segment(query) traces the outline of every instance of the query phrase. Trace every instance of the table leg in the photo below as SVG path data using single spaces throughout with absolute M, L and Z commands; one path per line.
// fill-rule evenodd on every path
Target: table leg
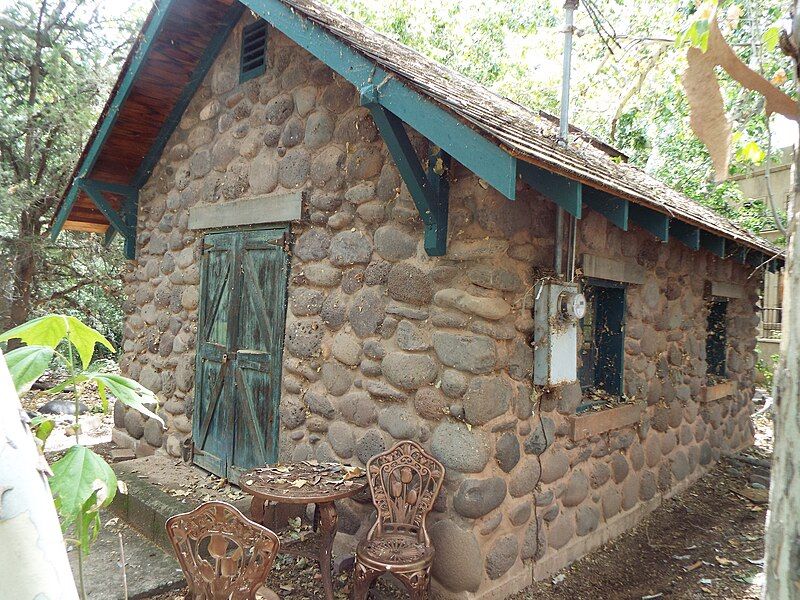
M 320 535 L 320 551 L 319 560 L 320 568 L 325 595 L 327 600 L 334 600 L 331 563 L 333 541 L 337 531 L 338 521 L 338 516 L 334 501 L 316 504 L 320 517 L 319 531 Z
M 265 508 L 266 500 L 257 496 L 254 496 L 251 502 L 250 509 L 250 518 L 257 523 L 263 525 L 263 522 L 265 514 Z

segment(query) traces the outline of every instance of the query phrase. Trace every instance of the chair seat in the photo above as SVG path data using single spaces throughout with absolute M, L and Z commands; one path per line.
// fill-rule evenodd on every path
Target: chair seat
M 356 551 L 358 560 L 371 567 L 383 570 L 400 572 L 408 570 L 415 570 L 430 564 L 433 558 L 434 548 L 418 540 L 416 536 L 400 534 L 385 534 L 380 536 L 360 542 Z

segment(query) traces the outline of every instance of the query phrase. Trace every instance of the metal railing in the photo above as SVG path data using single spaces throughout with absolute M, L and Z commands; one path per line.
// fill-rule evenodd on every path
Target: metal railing
M 768 307 L 761 309 L 761 337 L 771 339 L 781 339 L 782 314 L 782 307 Z

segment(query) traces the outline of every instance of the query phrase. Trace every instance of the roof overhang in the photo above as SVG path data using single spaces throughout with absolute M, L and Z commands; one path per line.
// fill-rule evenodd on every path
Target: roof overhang
M 381 132 L 385 140 L 393 118 L 408 125 L 512 201 L 519 178 L 579 219 L 584 205 L 598 212 L 625 231 L 632 221 L 663 241 L 673 237 L 695 250 L 706 248 L 714 254 L 758 266 L 768 263 L 774 269 L 783 260 L 775 246 L 732 225 L 727 229 L 702 218 L 706 209 L 696 214 L 660 204 L 622 178 L 600 177 L 574 168 L 553 148 L 552 157 L 509 147 L 494 129 L 477 127 L 475 121 L 437 100 L 431 90 L 436 81 L 411 80 L 386 67 L 376 52 L 366 52 L 362 37 L 355 41 L 330 23 L 332 10 L 311 0 L 160 0 L 151 12 L 87 144 L 55 218 L 51 234 L 56 237 L 62 228 L 89 231 L 117 232 L 126 237 L 128 257 L 133 257 L 136 222 L 136 195 L 150 175 L 175 127 L 245 8 L 249 8 L 356 87 L 364 103 L 380 119 L 375 107 L 390 118 Z M 418 169 L 413 165 L 401 173 L 408 184 L 415 176 L 421 185 Z M 423 190 L 415 201 L 418 207 L 436 199 Z M 344 24 L 374 32 L 339 15 Z M 442 228 L 441 221 L 426 221 L 426 227 Z M 405 53 L 414 51 L 383 37 Z M 403 156 L 392 151 L 396 163 L 403 162 Z M 397 152 L 403 152 L 403 140 L 399 140 Z

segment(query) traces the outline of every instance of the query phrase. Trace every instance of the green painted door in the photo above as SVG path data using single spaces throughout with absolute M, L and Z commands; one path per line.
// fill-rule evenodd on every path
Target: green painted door
M 288 260 L 281 241 L 285 228 L 212 233 L 205 236 L 203 243 L 200 314 L 199 321 L 193 430 L 195 463 L 213 473 L 237 482 L 241 471 L 277 460 L 278 426 L 278 407 L 280 391 L 281 349 L 284 327 Z

